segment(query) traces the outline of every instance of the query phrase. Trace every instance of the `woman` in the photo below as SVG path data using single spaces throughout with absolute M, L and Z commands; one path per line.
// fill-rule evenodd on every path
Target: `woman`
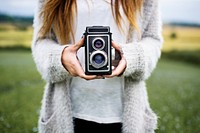
M 156 65 L 161 53 L 162 40 L 161 31 L 161 26 L 157 0 L 105 0 L 39 0 L 38 7 L 35 14 L 34 25 L 34 35 L 32 47 L 33 56 L 38 70 L 41 74 L 43 79 L 47 82 L 42 103 L 42 107 L 39 122 L 39 133 L 56 133 L 103 132 L 105 133 L 111 131 L 117 133 L 152 133 L 156 129 L 157 121 L 157 117 L 151 109 L 149 105 L 147 93 L 145 85 L 145 81 L 150 76 Z M 83 34 L 86 26 L 110 26 L 113 41 L 112 45 L 116 50 L 120 52 L 121 59 L 117 67 L 113 70 L 111 75 L 104 75 L 100 76 L 92 75 L 85 75 L 82 66 L 84 63 L 84 52 L 82 48 L 84 40 Z

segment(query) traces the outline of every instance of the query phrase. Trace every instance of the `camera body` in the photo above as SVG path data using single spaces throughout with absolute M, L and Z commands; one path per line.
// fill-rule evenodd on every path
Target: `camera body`
M 112 34 L 110 31 L 110 27 L 106 26 L 92 26 L 90 27 L 86 27 L 86 30 L 84 34 L 85 36 L 84 47 L 85 45 L 85 74 L 88 75 L 110 75 L 112 72 L 112 59 L 111 46 Z

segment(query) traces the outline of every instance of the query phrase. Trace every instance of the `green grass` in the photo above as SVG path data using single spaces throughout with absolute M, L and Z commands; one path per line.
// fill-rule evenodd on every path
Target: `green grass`
M 195 50 L 197 51 L 174 51 L 162 52 L 162 57 L 168 59 L 179 61 L 180 61 L 192 64 L 199 66 L 200 66 L 200 50 Z
M 147 82 L 147 84 L 151 106 L 155 112 L 159 115 L 159 128 L 156 133 L 196 133 L 200 132 L 200 108 L 199 104 L 200 100 L 200 79 L 199 77 L 200 71 L 199 67 L 184 63 L 163 59 L 159 61 L 157 69 L 153 73 L 151 77 Z M 30 52 L 1 51 L 0 54 L 0 133 L 28 133 L 37 132 L 37 125 L 38 115 L 40 107 L 40 102 L 42 97 L 43 91 L 44 83 L 41 78 L 36 69 L 31 56 Z
M 184 63 L 169 60 L 163 59 L 159 62 L 157 70 L 152 74 L 152 77 L 148 80 L 147 84 L 149 93 L 150 101 L 152 107 L 159 116 L 159 128 L 158 133 L 200 133 L 200 108 L 199 104 L 200 100 L 200 79 L 199 77 L 200 71 L 199 67 Z
M 39 110 L 40 106 L 40 101 L 41 101 L 44 83 L 42 82 L 40 77 L 36 70 L 35 66 L 32 60 L 30 52 L 5 52 L 1 51 L 0 56 L 0 133 L 30 133 L 36 131 L 38 115 Z

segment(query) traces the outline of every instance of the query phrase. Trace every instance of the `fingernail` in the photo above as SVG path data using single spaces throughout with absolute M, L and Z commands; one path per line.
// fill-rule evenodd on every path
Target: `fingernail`
M 98 76 L 95 78 L 102 79 L 102 76 Z
M 84 36 L 83 34 L 81 38 L 84 38 L 85 34 Z

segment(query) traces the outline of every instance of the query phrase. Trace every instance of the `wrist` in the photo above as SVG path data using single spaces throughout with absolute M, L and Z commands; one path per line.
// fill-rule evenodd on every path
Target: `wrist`
M 66 61 L 66 55 L 67 57 L 66 52 L 67 54 L 68 50 L 67 48 L 70 46 L 66 45 L 66 47 L 64 47 L 64 48 L 61 55 L 61 62 L 64 68 L 68 71 L 65 64 L 67 63 L 65 63 Z

